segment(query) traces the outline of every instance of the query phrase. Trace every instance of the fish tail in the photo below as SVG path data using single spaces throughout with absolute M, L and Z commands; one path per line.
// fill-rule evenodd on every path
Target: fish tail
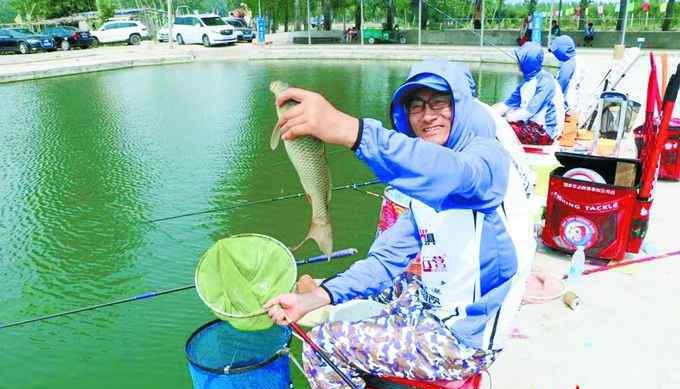
M 321 224 L 312 221 L 309 231 L 305 238 L 297 245 L 291 248 L 292 252 L 296 250 L 309 239 L 311 239 L 315 241 L 321 252 L 330 258 L 333 250 L 332 227 L 330 223 Z
M 315 241 L 321 252 L 327 256 L 330 256 L 333 250 L 332 228 L 330 223 L 320 224 L 312 221 L 307 237 L 312 239 Z

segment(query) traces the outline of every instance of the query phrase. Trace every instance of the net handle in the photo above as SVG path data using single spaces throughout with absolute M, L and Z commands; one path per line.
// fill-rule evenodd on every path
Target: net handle
M 294 260 L 296 267 L 302 265 L 314 263 L 324 261 L 330 261 L 331 259 L 335 259 L 350 256 L 357 254 L 358 250 L 354 248 L 348 248 L 331 253 L 331 256 L 322 255 L 311 257 L 300 261 Z M 217 311 L 211 307 L 210 309 L 214 312 L 216 312 L 223 316 L 227 318 L 241 319 L 244 318 L 250 318 L 266 314 L 266 310 L 262 309 L 253 313 L 245 314 L 236 314 L 228 313 L 221 311 Z M 199 296 L 202 300 L 202 298 L 199 292 Z M 295 284 L 293 284 L 292 290 Z
M 289 322 L 290 328 L 311 347 L 314 352 L 335 371 L 348 386 L 352 389 L 360 389 L 330 358 L 328 354 L 317 345 L 305 332 L 297 323 L 293 322 Z

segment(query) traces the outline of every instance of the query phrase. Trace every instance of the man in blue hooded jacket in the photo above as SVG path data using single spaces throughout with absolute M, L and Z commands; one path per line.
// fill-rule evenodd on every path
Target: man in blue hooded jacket
M 576 54 L 576 47 L 575 43 L 571 37 L 564 35 L 558 37 L 553 40 L 550 47 L 550 51 L 560 63 L 560 66 L 556 77 L 564 97 L 565 113 L 565 126 L 561 137 L 560 144 L 564 146 L 574 146 L 577 135 L 578 104 L 579 102 L 582 83 L 582 70 L 577 61 Z
M 356 321 L 338 321 L 322 324 L 311 331 L 310 336 L 359 387 L 364 387 L 363 375 L 394 376 L 427 381 L 464 379 L 488 367 L 501 349 L 522 296 L 526 277 L 535 248 L 521 178 L 510 156 L 496 138 L 496 123 L 505 123 L 491 108 L 472 97 L 473 80 L 460 66 L 442 61 L 426 61 L 412 66 L 409 78 L 396 90 L 391 103 L 391 118 L 395 131 L 386 130 L 377 120 L 355 118 L 336 109 L 318 93 L 292 88 L 279 97 L 277 105 L 291 99 L 301 103 L 282 116 L 278 123 L 284 139 L 313 135 L 325 142 L 349 147 L 369 166 L 379 179 L 412 198 L 409 209 L 391 227 L 376 238 L 366 258 L 308 292 L 283 294 L 264 304 L 271 318 L 280 324 L 296 321 L 307 312 L 328 304 L 338 304 L 356 298 L 379 298 L 389 303 L 378 316 Z M 339 376 L 306 346 L 303 355 L 306 373 L 313 388 L 339 388 L 345 385 Z M 422 271 L 419 276 L 404 271 L 415 256 L 420 257 Z
M 513 128 L 522 143 L 532 145 L 550 145 L 560 136 L 564 123 L 564 104 L 562 91 L 552 74 L 542 69 L 543 57 L 543 49 L 538 43 L 528 42 L 515 50 L 516 58 L 524 79 L 504 102 L 498 103 L 495 107 L 499 114 L 503 115 Z

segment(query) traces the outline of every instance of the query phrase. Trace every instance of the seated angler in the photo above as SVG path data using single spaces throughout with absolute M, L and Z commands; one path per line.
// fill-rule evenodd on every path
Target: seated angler
M 396 223 L 377 237 L 364 260 L 356 262 L 347 270 L 306 291 L 279 295 L 265 304 L 268 313 L 279 325 L 295 321 L 313 309 L 358 298 L 374 298 L 387 304 L 379 315 L 361 320 L 327 322 L 313 329 L 309 336 L 329 354 L 333 363 L 361 389 L 366 385 L 361 376 L 395 376 L 419 381 L 464 380 L 487 368 L 502 350 L 521 299 L 535 249 L 526 193 L 518 170 L 509 153 L 497 139 L 497 123 L 506 124 L 495 112 L 472 96 L 473 80 L 464 67 L 441 61 L 426 61 L 414 65 L 408 78 L 396 91 L 390 103 L 393 132 L 374 119 L 357 119 L 336 109 L 322 95 L 299 89 L 290 89 L 279 96 L 278 105 L 292 99 L 301 103 L 286 113 L 277 123 L 285 139 L 311 135 L 325 142 L 351 148 L 381 181 L 392 186 L 412 199 L 408 210 L 399 217 Z M 303 354 L 305 372 L 313 389 L 347 388 L 340 375 L 305 346 Z M 408 264 L 417 256 L 421 259 L 422 271 L 419 276 L 406 272 Z
M 576 56 L 576 45 L 571 37 L 564 35 L 553 40 L 549 50 L 561 64 L 556 77 L 564 96 L 565 114 L 565 123 L 563 133 L 561 137 L 560 144 L 564 146 L 574 146 L 577 134 L 578 104 L 583 81 L 582 72 L 582 68 L 578 62 Z
M 543 50 L 541 46 L 533 42 L 529 42 L 514 51 L 524 79 L 504 102 L 497 103 L 494 107 L 509 122 L 522 144 L 533 145 L 550 145 L 560 136 L 564 125 L 564 98 L 560 86 L 552 74 L 542 69 L 543 57 Z

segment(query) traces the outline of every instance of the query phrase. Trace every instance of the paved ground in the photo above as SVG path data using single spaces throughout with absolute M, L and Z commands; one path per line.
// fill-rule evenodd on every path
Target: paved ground
M 675 351 L 680 349 L 680 305 L 675 297 L 680 295 L 680 255 L 676 254 L 660 260 L 630 267 L 599 273 L 585 277 L 579 293 L 584 304 L 576 311 L 570 311 L 560 300 L 538 305 L 526 305 L 521 310 L 515 336 L 491 370 L 492 381 L 486 380 L 485 387 L 520 389 L 573 389 L 578 385 L 582 388 L 680 388 L 680 375 L 675 368 Z M 283 46 L 277 45 L 262 47 L 246 44 L 220 48 L 204 48 L 200 46 L 178 46 L 169 50 L 168 45 L 146 42 L 139 46 L 106 47 L 79 51 L 0 56 L 0 83 L 68 74 L 157 64 L 206 60 L 255 60 L 305 58 L 346 60 L 414 60 L 432 57 L 441 57 L 456 60 L 511 63 L 510 48 L 489 48 L 442 46 L 349 46 L 345 45 Z M 680 215 L 674 201 L 680 198 L 680 183 L 661 183 L 657 190 L 645 252 L 638 256 L 680 251 L 680 240 L 676 240 Z M 612 62 L 612 51 L 599 49 L 578 49 L 579 57 L 586 63 L 590 85 L 595 86 Z M 644 102 L 649 64 L 647 57 L 642 57 L 617 88 L 630 94 L 633 99 Z M 566 256 L 544 251 L 537 255 L 536 266 L 556 275 L 563 274 L 568 264 Z M 680 52 L 670 52 L 670 62 L 673 68 L 680 62 Z

